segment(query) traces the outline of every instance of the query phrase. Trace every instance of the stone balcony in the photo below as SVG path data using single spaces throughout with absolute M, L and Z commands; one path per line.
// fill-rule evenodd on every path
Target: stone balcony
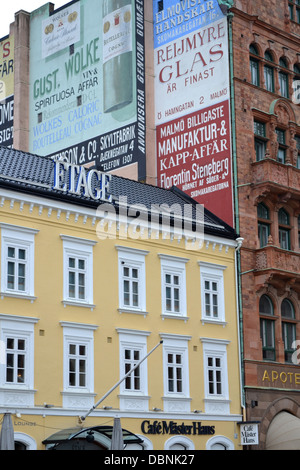
M 298 293 L 300 299 L 300 252 L 294 252 L 282 249 L 273 245 L 268 245 L 255 251 L 255 267 L 254 271 L 255 277 L 255 282 L 257 290 L 266 285 L 270 284 L 277 289 L 279 295 L 282 295 L 291 288 Z
M 257 189 L 258 192 L 266 191 L 278 196 L 283 198 L 285 194 L 289 194 L 289 198 L 290 198 L 296 201 L 300 201 L 300 170 L 291 165 L 283 164 L 270 158 L 265 158 L 267 159 L 252 163 L 252 178 L 253 190 Z

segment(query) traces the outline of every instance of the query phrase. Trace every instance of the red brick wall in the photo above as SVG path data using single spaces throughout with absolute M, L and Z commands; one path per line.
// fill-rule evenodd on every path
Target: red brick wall
M 243 309 L 245 372 L 246 385 L 257 386 L 256 361 L 262 361 L 262 346 L 260 336 L 259 299 L 262 294 L 268 292 L 272 294 L 275 306 L 279 306 L 286 293 L 278 290 L 272 286 L 264 285 L 265 278 L 255 272 L 257 259 L 255 250 L 259 249 L 257 217 L 257 203 L 260 196 L 267 196 L 260 199 L 271 201 L 274 208 L 280 207 L 280 199 L 276 194 L 272 195 L 266 186 L 254 184 L 259 172 L 255 166 L 254 133 L 253 123 L 255 114 L 263 114 L 267 120 L 274 100 L 282 99 L 279 93 L 279 82 L 275 79 L 275 93 L 265 91 L 262 72 L 260 88 L 251 84 L 249 47 L 251 43 L 255 42 L 259 51 L 259 57 L 262 67 L 264 62 L 264 53 L 267 49 L 271 50 L 274 56 L 274 65 L 277 66 L 280 57 L 285 55 L 289 65 L 290 83 L 293 76 L 293 65 L 298 62 L 300 49 L 300 25 L 289 21 L 288 0 L 236 0 L 235 4 L 233 22 L 234 78 L 235 101 L 237 177 L 239 209 L 240 233 L 244 240 L 241 256 Z M 300 170 L 293 168 L 292 172 L 295 182 L 295 192 L 299 192 L 299 200 L 293 195 L 291 199 L 281 201 L 286 206 L 291 206 L 291 211 L 295 216 L 297 209 L 297 203 L 300 213 Z M 295 129 L 300 132 L 300 105 L 296 105 L 289 99 L 284 101 L 295 117 Z M 277 360 L 284 361 L 283 348 L 280 332 L 276 330 L 276 344 Z M 278 165 L 277 171 L 282 172 L 283 168 Z M 300 321 L 300 314 L 299 310 L 295 313 Z M 280 255 L 278 264 L 275 268 L 280 268 Z M 292 96 L 292 87 L 290 87 L 290 96 Z M 286 192 L 290 191 L 287 185 Z

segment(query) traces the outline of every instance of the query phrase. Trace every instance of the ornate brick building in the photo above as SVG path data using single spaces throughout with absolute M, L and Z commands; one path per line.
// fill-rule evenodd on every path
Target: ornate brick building
M 299 430 L 298 440 L 295 432 L 300 426 L 300 369 L 296 349 L 300 334 L 300 142 L 300 108 L 297 87 L 300 76 L 300 0 L 269 0 L 263 3 L 252 0 L 236 0 L 231 10 L 233 66 L 232 83 L 234 94 L 234 156 L 236 167 L 236 210 L 237 229 L 245 239 L 240 254 L 243 332 L 244 344 L 243 354 L 246 418 L 251 421 L 259 420 L 259 448 L 264 449 L 299 448 Z

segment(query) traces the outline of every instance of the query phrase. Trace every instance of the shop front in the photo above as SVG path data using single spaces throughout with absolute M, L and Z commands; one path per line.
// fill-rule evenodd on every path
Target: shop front
M 43 415 L 22 415 L 18 417 L 12 414 L 12 420 L 15 444 L 15 449 L 30 450 L 101 450 L 108 451 L 112 450 L 139 451 L 176 451 L 221 450 L 242 450 L 239 425 L 240 416 L 221 419 L 217 419 L 200 416 L 188 419 L 187 414 L 181 418 L 175 415 L 168 417 L 164 414 L 153 417 L 154 412 L 148 412 L 144 418 L 127 417 L 122 413 L 118 412 L 121 432 L 121 446 L 115 442 L 114 430 L 116 419 L 114 418 L 115 410 L 106 412 L 102 409 L 95 411 L 94 416 L 88 418 L 86 423 L 80 424 L 77 416 L 58 416 L 58 410 L 51 409 Z
M 259 387 L 246 387 L 246 393 L 247 415 L 250 421 L 259 420 L 259 441 L 257 446 L 253 446 L 252 449 L 271 450 L 300 450 L 300 401 L 299 397 L 300 387 L 300 371 L 298 365 L 291 365 L 267 364 L 257 363 L 256 368 Z

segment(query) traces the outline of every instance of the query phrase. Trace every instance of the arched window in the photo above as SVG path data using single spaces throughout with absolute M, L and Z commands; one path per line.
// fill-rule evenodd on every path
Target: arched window
M 274 67 L 270 64 L 274 61 L 273 60 L 272 54 L 268 51 L 266 51 L 264 57 L 267 62 L 264 66 L 264 74 L 265 86 L 267 90 L 274 93 L 275 88 L 274 87 Z
M 291 230 L 289 219 L 289 214 L 282 208 L 281 208 L 278 213 L 279 236 L 279 243 L 281 248 L 286 250 L 290 250 L 290 228 Z
M 232 441 L 226 437 L 222 435 L 218 435 L 209 439 L 206 443 L 206 450 L 233 450 L 235 449 L 234 445 Z
M 292 319 L 296 318 L 295 317 L 295 314 L 293 305 L 290 300 L 286 299 L 285 298 L 282 302 L 281 307 L 281 316 L 285 318 Z
M 288 65 L 287 61 L 285 57 L 281 57 L 279 61 L 279 64 L 280 68 L 278 78 L 279 76 L 279 83 L 281 97 L 282 96 L 286 98 L 289 98 L 289 83 L 288 74 L 287 69 L 288 71 Z
M 261 315 L 273 315 L 274 313 L 273 308 L 273 304 L 269 296 L 265 295 L 262 295 L 260 299 L 259 306 L 259 311 Z
M 259 302 L 260 324 L 260 332 L 262 343 L 262 354 L 264 360 L 274 361 L 276 359 L 275 346 L 275 324 L 274 319 L 269 318 L 274 315 L 273 304 L 269 296 L 263 294 Z
M 193 442 L 188 438 L 184 436 L 173 436 L 166 441 L 164 446 L 164 450 L 179 450 L 184 451 L 191 450 L 195 450 L 195 447 Z
M 262 247 L 266 246 L 268 242 L 268 238 L 270 234 L 270 223 L 269 210 L 263 203 L 259 203 L 257 207 L 258 227 L 258 235 L 260 247 Z
M 259 86 L 260 84 L 259 62 L 258 58 L 259 54 L 256 45 L 252 44 L 251 44 L 249 49 L 250 55 L 250 63 L 251 79 L 251 83 L 256 86 Z
M 292 356 L 295 350 L 293 344 L 296 339 L 296 323 L 292 320 L 295 320 L 295 314 L 294 307 L 292 303 L 289 299 L 283 299 L 281 306 L 282 330 L 282 336 L 284 344 L 285 362 L 292 363 Z

